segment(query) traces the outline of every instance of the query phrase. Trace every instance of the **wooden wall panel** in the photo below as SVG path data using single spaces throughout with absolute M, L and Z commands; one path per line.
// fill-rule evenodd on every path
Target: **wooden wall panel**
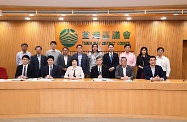
M 156 55 L 156 51 L 157 47 L 161 46 L 165 48 L 165 55 L 170 59 L 171 65 L 171 73 L 170 78 L 182 78 L 182 54 L 183 40 L 187 39 L 187 21 L 103 21 L 91 22 L 93 21 L 75 22 L 76 21 L 69 22 L 63 21 L 65 22 L 33 21 L 0 21 L 0 51 L 1 53 L 0 66 L 7 68 L 9 78 L 13 78 L 16 70 L 15 59 L 16 53 L 20 51 L 20 45 L 24 42 L 28 43 L 29 47 L 29 51 L 33 54 L 35 53 L 34 48 L 37 45 L 42 45 L 44 55 L 50 47 L 50 41 L 55 39 L 55 24 L 83 24 L 88 25 L 92 24 L 105 25 L 120 24 L 135 23 L 136 29 L 136 41 L 135 54 L 138 55 L 140 48 L 144 46 L 148 47 L 149 54 Z

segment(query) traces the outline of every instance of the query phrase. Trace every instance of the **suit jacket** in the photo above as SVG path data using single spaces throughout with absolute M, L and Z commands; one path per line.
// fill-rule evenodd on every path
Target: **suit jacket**
M 93 67 L 92 67 L 91 71 L 90 78 L 98 78 L 99 74 L 98 70 L 98 66 L 97 65 Z M 104 78 L 108 78 L 109 76 L 109 74 L 108 67 L 104 65 L 102 65 L 102 77 Z
M 124 77 L 123 70 L 123 69 L 122 65 L 120 65 L 116 67 L 115 76 L 116 78 L 121 79 L 119 78 Z M 131 77 L 131 81 L 132 80 L 134 79 L 134 75 L 133 68 L 131 66 L 127 65 L 126 68 L 126 76 Z
M 31 55 L 31 59 L 30 64 L 34 67 L 35 71 L 35 75 L 36 77 L 40 77 L 41 75 L 41 69 L 45 66 L 47 65 L 47 60 L 46 56 L 42 55 L 41 56 L 41 67 L 39 70 L 39 64 L 38 60 L 37 55 L 33 55 L 32 57 Z
M 84 53 L 82 53 L 82 57 L 81 64 L 82 69 L 85 75 L 88 74 L 89 74 L 89 61 L 88 56 Z M 76 54 L 72 55 L 71 59 L 74 59 L 74 58 L 78 59 L 78 53 L 74 53 Z M 72 61 L 73 60 L 71 60 L 71 61 Z M 78 63 L 79 63 L 79 62 L 78 61 Z
M 53 64 L 52 77 L 55 78 L 60 78 L 61 76 L 60 75 L 60 71 L 58 66 L 54 65 Z M 49 76 L 49 66 L 47 65 L 48 66 L 44 66 L 42 69 L 41 74 L 44 79 L 48 74 Z
M 155 65 L 155 73 L 153 77 L 152 71 L 150 65 L 146 66 L 143 68 L 143 74 L 145 79 L 150 80 L 150 78 L 154 77 L 158 75 L 160 78 L 164 78 L 164 80 L 166 80 L 166 76 L 164 72 L 163 71 L 162 67 L 157 65 Z
M 115 68 L 111 73 L 109 70 L 110 76 L 108 77 L 112 78 L 115 78 L 115 70 L 119 63 L 119 58 L 117 53 L 113 53 L 112 62 L 111 62 L 110 58 L 109 53 L 105 53 L 107 54 L 104 54 L 103 59 L 103 64 L 107 66 L 109 68 L 114 67 Z
M 68 68 L 69 67 L 71 62 L 70 63 L 71 59 L 70 61 L 71 57 L 70 55 L 67 55 L 67 65 L 65 65 L 64 54 L 63 56 L 62 54 L 58 56 L 58 58 L 57 63 L 61 71 L 61 75 L 63 75 L 64 76 L 66 72 L 66 71 L 63 70 L 63 68 Z
M 35 71 L 33 66 L 29 64 L 28 63 L 27 72 L 27 77 L 30 78 L 34 78 L 35 76 Z M 18 65 L 17 68 L 15 75 L 15 78 L 20 77 L 18 76 L 22 75 L 22 73 L 23 65 Z

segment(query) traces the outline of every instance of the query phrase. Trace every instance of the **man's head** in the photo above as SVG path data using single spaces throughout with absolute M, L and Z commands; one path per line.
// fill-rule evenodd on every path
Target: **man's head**
M 163 47 L 159 47 L 158 49 L 157 47 L 157 52 L 158 56 L 162 56 L 164 52 L 164 48 Z
M 121 60 L 121 65 L 124 67 L 126 67 L 127 63 L 127 58 L 126 57 L 122 57 Z
M 149 58 L 149 62 L 151 66 L 155 66 L 156 64 L 156 57 L 154 56 L 150 56 Z
M 82 52 L 82 45 L 77 45 L 76 48 L 77 48 L 77 52 L 80 53 Z
M 108 50 L 109 52 L 113 52 L 114 50 L 114 44 L 110 43 L 108 46 Z
M 50 44 L 52 50 L 55 50 L 56 49 L 56 45 L 57 45 L 56 41 L 51 41 Z
M 24 44 L 21 44 L 22 51 L 25 52 L 26 52 L 28 48 L 28 44 L 26 43 L 22 43 Z
M 35 48 L 36 54 L 41 54 L 42 48 L 41 46 L 36 46 Z
M 54 64 L 54 56 L 50 55 L 47 57 L 48 66 L 49 64 L 50 66 Z
M 125 44 L 124 48 L 126 53 L 129 53 L 131 48 L 131 45 L 127 43 L 128 44 Z
M 63 47 L 62 51 L 63 53 L 63 55 L 67 55 L 69 51 L 69 48 L 67 47 Z
M 97 65 L 102 65 L 103 59 L 102 61 L 102 56 L 101 58 L 100 56 L 96 58 L 96 61 Z
M 27 65 L 29 63 L 30 57 L 27 55 L 23 55 L 22 57 L 22 61 L 23 65 Z

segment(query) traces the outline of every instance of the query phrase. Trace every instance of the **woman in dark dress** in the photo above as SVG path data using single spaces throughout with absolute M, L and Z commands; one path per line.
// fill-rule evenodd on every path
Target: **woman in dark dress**
M 138 68 L 137 73 L 137 74 L 136 78 L 139 79 L 143 79 L 143 67 L 147 65 L 149 65 L 149 59 L 150 55 L 149 57 L 147 47 L 142 47 L 140 51 L 140 54 L 138 55 L 136 64 Z

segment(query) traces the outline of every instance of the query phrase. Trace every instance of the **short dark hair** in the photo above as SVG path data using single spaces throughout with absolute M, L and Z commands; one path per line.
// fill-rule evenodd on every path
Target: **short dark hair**
M 63 47 L 62 50 L 67 49 L 69 52 L 69 48 L 67 47 Z
M 54 62 L 54 56 L 50 55 L 47 57 L 47 61 L 49 59 L 53 59 Z
M 22 42 L 21 47 L 23 46 L 27 46 L 28 48 L 28 44 L 27 43 L 23 43 Z
M 40 46 L 36 46 L 35 49 L 36 51 L 36 48 L 40 48 L 42 51 L 42 47 Z
M 71 62 L 74 60 L 76 60 L 78 63 L 78 59 L 77 58 L 73 58 L 72 57 Z
M 164 53 L 164 48 L 163 47 L 159 47 L 158 46 L 157 51 L 161 49 L 162 49 Z
M 111 43 L 107 46 L 110 47 L 108 46 L 113 46 L 114 48 L 114 44 Z
M 131 48 L 131 45 L 128 43 L 127 42 L 124 46 L 124 48 L 128 46 Z
M 127 58 L 125 57 L 121 57 L 121 62 L 122 60 L 122 59 L 126 59 L 127 62 Z
M 75 47 L 77 48 L 79 46 L 83 47 L 82 46 L 81 44 L 80 44 Z
M 52 41 L 51 40 L 50 45 L 53 44 L 57 45 L 57 42 L 56 41 Z
M 99 58 L 103 59 L 101 58 L 103 57 L 100 56 L 96 57 L 96 60 L 101 59 Z
M 149 58 L 149 62 L 151 58 L 155 58 L 156 60 L 156 57 L 154 56 L 150 56 Z
M 23 55 L 22 58 L 23 59 L 24 58 L 28 58 L 26 59 L 30 60 L 30 57 L 27 55 Z

